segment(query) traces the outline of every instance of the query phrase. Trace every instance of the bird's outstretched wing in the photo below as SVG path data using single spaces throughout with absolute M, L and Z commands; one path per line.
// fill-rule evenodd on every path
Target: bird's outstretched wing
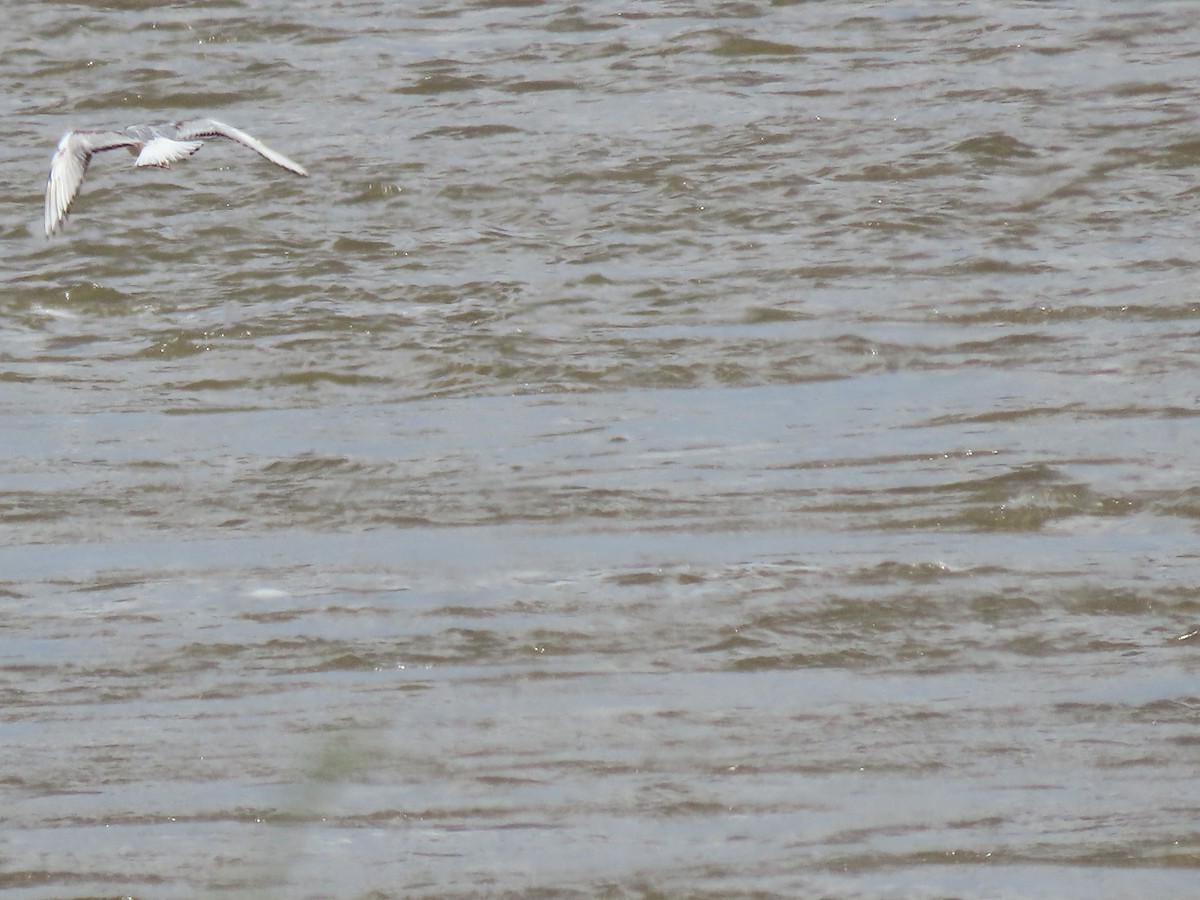
M 135 166 L 140 167 L 152 167 L 169 168 L 172 163 L 188 157 L 200 149 L 203 145 L 203 141 L 180 141 L 159 137 L 147 142 L 136 159 Z
M 252 136 L 232 126 L 210 119 L 198 119 L 175 123 L 178 130 L 175 136 L 178 141 L 187 141 L 215 137 L 223 137 L 234 141 L 254 151 L 273 163 L 300 176 L 308 176 L 307 171 L 297 163 L 285 156 L 273 150 Z
M 52 236 L 62 225 L 78 192 L 92 156 L 96 152 L 138 145 L 139 141 L 121 132 L 105 131 L 72 131 L 67 132 L 60 141 L 53 156 L 47 184 L 45 199 L 45 229 L 47 237 Z

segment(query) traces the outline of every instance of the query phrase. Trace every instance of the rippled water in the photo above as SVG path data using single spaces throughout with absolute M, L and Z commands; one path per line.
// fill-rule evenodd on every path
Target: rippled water
M 133 2 L 10 4 L 0 63 L 8 139 L 0 148 L 0 699 L 0 890 L 13 897 L 1192 897 L 1200 865 L 1200 687 L 1197 219 L 1200 214 L 1200 13 L 1190 4 L 635 3 L 269 4 L 251 0 L 170 6 Z M 138 171 L 124 152 L 97 155 L 63 236 L 40 233 L 48 156 L 65 129 L 207 115 L 246 129 L 311 170 L 297 180 L 231 143 L 215 141 L 170 171 Z

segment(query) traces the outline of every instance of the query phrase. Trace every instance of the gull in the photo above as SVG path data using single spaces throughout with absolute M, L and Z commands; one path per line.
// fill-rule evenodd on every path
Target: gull
M 119 130 L 70 130 L 61 139 L 53 156 L 45 196 L 45 230 L 48 239 L 63 226 L 94 153 L 125 147 L 138 155 L 134 166 L 168 168 L 171 164 L 192 155 L 202 147 L 205 139 L 223 137 L 244 145 L 280 167 L 301 176 L 309 174 L 303 167 L 241 130 L 211 119 L 195 119 L 170 123 L 134 124 Z

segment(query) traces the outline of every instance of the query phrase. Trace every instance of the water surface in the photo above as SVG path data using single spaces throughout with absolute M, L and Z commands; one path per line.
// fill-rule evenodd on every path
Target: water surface
M 1198 766 L 1200 584 L 1196 257 L 1200 20 L 1189 3 L 984 7 L 845 2 L 332 4 L 285 8 L 245 1 L 188 5 L 53 3 L 13 7 L 0 48 L 9 138 L 0 149 L 0 699 L 0 890 L 14 897 L 1096 897 L 1190 897 L 1200 865 Z M 169 171 L 138 171 L 125 153 L 97 155 L 62 236 L 41 234 L 42 191 L 51 149 L 65 129 L 197 116 L 241 126 L 309 168 L 296 180 L 237 146 L 217 141 Z

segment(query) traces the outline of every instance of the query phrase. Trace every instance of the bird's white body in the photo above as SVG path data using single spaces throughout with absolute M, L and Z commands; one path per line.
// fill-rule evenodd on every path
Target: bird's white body
M 93 153 L 125 147 L 137 154 L 135 166 L 169 168 L 171 164 L 187 157 L 199 150 L 207 138 L 222 137 L 240 143 L 277 165 L 300 176 L 309 174 L 303 167 L 237 128 L 209 119 L 198 119 L 169 123 L 131 125 L 121 130 L 73 130 L 66 133 L 59 142 L 52 160 L 45 196 L 45 230 L 48 238 L 61 229 L 80 187 Z

